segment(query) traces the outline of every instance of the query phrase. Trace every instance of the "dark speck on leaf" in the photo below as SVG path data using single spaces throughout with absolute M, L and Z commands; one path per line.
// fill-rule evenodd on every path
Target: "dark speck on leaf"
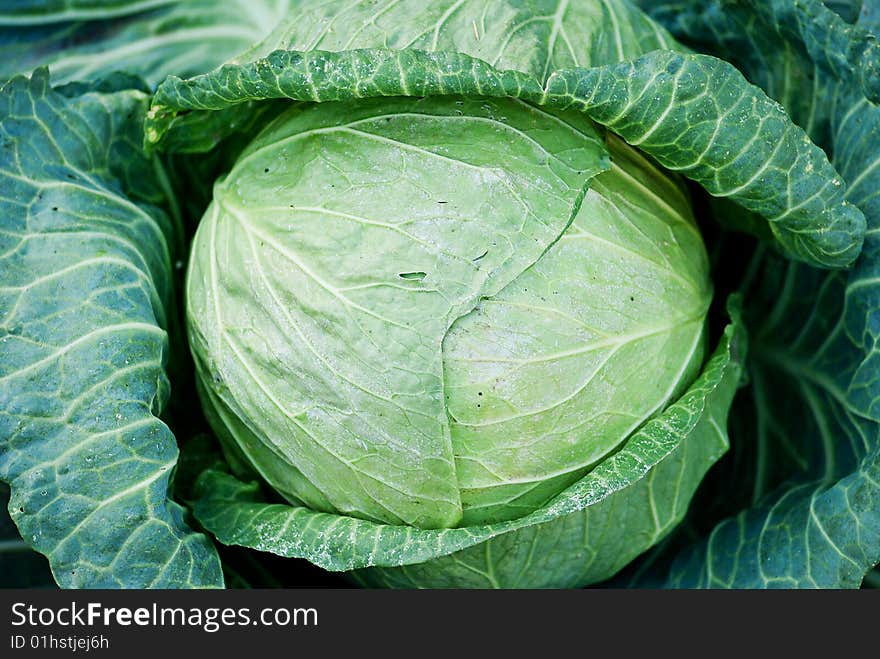
M 476 395 L 481 396 L 483 395 L 483 392 L 477 392 L 479 393 Z
M 420 281 L 428 275 L 424 272 L 419 271 L 417 272 L 411 272 L 399 273 L 398 276 L 399 277 L 406 280 L 418 280 Z
M 633 296 L 629 296 L 631 297 L 629 298 L 631 302 L 634 302 L 634 298 Z
M 268 173 L 270 171 L 269 168 L 264 168 L 264 173 Z
M 471 260 L 474 262 L 476 262 L 482 259 L 488 254 L 488 250 L 485 250 L 483 253 Z
M 437 201 L 438 204 L 445 204 L 449 202 L 446 201 Z
M 53 207 L 52 206 L 52 211 L 57 211 L 59 210 L 57 206 Z

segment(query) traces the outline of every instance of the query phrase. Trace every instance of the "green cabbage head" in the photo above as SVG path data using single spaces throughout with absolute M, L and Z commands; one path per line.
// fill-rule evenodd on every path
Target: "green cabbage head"
M 445 96 L 420 99 L 394 98 L 294 106 L 269 123 L 243 152 L 231 172 L 217 186 L 194 242 L 187 287 L 190 336 L 209 419 L 237 463 L 250 467 L 290 501 L 312 509 L 393 524 L 432 529 L 498 522 L 521 517 L 543 506 L 616 449 L 693 381 L 704 360 L 705 319 L 711 296 L 706 253 L 683 186 L 645 157 L 577 112 L 550 112 L 517 100 Z

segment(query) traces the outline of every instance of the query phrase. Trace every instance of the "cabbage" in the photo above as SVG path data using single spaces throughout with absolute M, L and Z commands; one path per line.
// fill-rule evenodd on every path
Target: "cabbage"
M 738 0 L 633 4 L 625 1 L 251 2 L 19 2 L 0 10 L 0 183 L 0 480 L 7 484 L 12 525 L 0 524 L 6 554 L 47 556 L 55 583 L 68 587 L 210 587 L 261 583 L 270 568 L 248 577 L 231 545 L 248 548 L 248 564 L 272 565 L 261 552 L 305 560 L 363 585 L 397 587 L 575 587 L 598 583 L 679 587 L 859 587 L 880 559 L 880 411 L 876 357 L 878 64 L 875 11 L 839 3 Z

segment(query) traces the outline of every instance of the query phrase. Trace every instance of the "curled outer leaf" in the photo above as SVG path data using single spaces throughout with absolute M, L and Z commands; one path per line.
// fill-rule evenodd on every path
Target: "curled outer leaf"
M 185 136 L 174 130 L 194 111 L 208 111 L 205 122 L 240 103 L 279 98 L 316 102 L 346 100 L 379 96 L 419 96 L 452 94 L 512 97 L 550 107 L 576 107 L 652 156 L 669 169 L 681 171 L 716 195 L 725 196 L 764 217 L 787 255 L 820 268 L 849 267 L 861 249 L 866 223 L 861 211 L 844 199 L 841 179 L 822 151 L 788 118 L 783 109 L 747 81 L 733 66 L 713 57 L 655 51 L 632 61 L 606 66 L 561 70 L 551 75 L 545 85 L 526 73 L 498 70 L 477 59 L 459 53 L 365 49 L 337 53 L 278 51 L 254 63 L 227 66 L 188 80 L 169 78 L 157 91 L 146 125 L 147 145 L 161 148 L 167 140 L 186 151 Z M 222 135 L 222 125 L 213 124 Z
M 632 62 L 603 67 L 556 72 L 547 83 L 547 98 L 553 105 L 580 107 L 592 118 L 656 158 L 665 167 L 695 180 L 715 196 L 728 197 L 764 218 L 788 255 L 821 268 L 851 265 L 860 251 L 866 221 L 861 211 L 844 199 L 843 181 L 825 155 L 787 115 L 780 105 L 747 83 L 733 65 L 712 57 L 657 51 Z

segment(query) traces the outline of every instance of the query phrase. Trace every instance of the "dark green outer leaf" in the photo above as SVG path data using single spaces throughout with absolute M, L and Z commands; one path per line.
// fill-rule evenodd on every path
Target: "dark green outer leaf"
M 37 20 L 45 22 L 56 22 L 94 18 L 107 18 L 136 13 L 176 2 L 178 0 L 138 0 L 134 1 L 112 0 L 34 0 L 26 2 L 19 0 L 1 0 L 0 5 L 0 25 L 12 25 Z
M 53 84 L 102 78 L 118 70 L 140 75 L 154 88 L 167 74 L 186 76 L 209 71 L 264 37 L 289 11 L 287 0 L 141 0 L 134 2 L 115 0 L 45 0 L 41 2 L 12 1 L 0 1 L 0 79 L 26 73 L 39 66 L 49 66 Z
M 817 116 L 828 128 L 815 132 L 847 184 L 843 194 L 863 211 L 869 224 L 863 251 L 850 273 L 824 273 L 768 255 L 762 256 L 746 297 L 752 349 L 751 384 L 736 405 L 743 420 L 732 434 L 733 452 L 747 467 L 735 481 L 750 494 L 733 507 L 742 511 L 716 525 L 704 540 L 681 552 L 670 573 L 659 582 L 678 587 L 858 587 L 869 570 L 880 560 L 880 386 L 878 352 L 880 293 L 880 159 L 880 110 L 867 99 L 861 81 L 853 74 L 864 62 L 858 58 L 848 66 L 834 64 L 838 54 L 859 53 L 865 30 L 847 28 L 838 17 L 825 15 L 808 27 L 808 18 L 829 11 L 810 1 L 781 6 L 778 2 L 752 14 L 752 2 L 718 3 L 671 3 L 653 8 L 670 19 L 669 26 L 715 50 L 727 52 L 749 77 L 799 110 L 793 115 L 818 127 Z M 718 482 L 720 498 L 736 497 L 728 481 Z M 799 11 L 795 25 L 772 23 L 788 14 Z M 797 69 L 814 71 L 813 76 L 785 78 Z M 761 62 L 795 62 L 796 66 L 761 66 Z M 831 61 L 821 51 L 834 42 Z M 853 44 L 839 42 L 849 33 Z
M 148 99 L 141 91 L 91 91 L 67 98 L 49 89 L 47 71 L 39 70 L 31 79 L 17 77 L 3 88 L 0 105 L 0 290 L 0 478 L 11 485 L 10 512 L 26 543 L 48 557 L 57 583 L 67 587 L 202 587 L 223 585 L 219 563 L 210 541 L 186 527 L 183 509 L 169 499 L 169 480 L 178 455 L 173 435 L 157 417 L 169 395 L 164 365 L 167 343 L 165 310 L 172 300 L 171 275 L 176 246 L 174 225 L 157 204 L 163 202 L 165 185 L 159 165 L 141 152 L 142 122 Z
M 865 457 L 858 469 L 828 489 L 817 488 L 813 482 L 788 489 L 772 503 L 750 509 L 734 518 L 724 521 L 715 528 L 703 550 L 686 554 L 674 567 L 666 585 L 672 587 L 745 588 L 858 588 L 868 570 L 880 560 L 880 518 L 875 514 L 876 502 L 880 494 L 880 453 L 875 451 Z
M 850 82 L 861 89 L 862 94 L 872 103 L 880 103 L 880 46 L 875 35 L 858 25 L 850 25 L 840 16 L 823 5 L 822 0 L 801 0 L 794 2 L 787 0 L 745 0 L 746 4 L 763 22 L 778 26 L 786 40 L 803 44 L 812 60 L 843 82 Z
M 862 26 L 848 24 L 844 18 L 825 6 L 820 0 L 733 0 L 683 0 L 664 2 L 641 0 L 638 4 L 678 36 L 701 43 L 720 45 L 735 35 L 724 29 L 742 15 L 757 39 L 761 39 L 761 32 L 775 32 L 788 43 L 795 44 L 820 68 L 838 80 L 853 84 L 860 89 L 860 93 L 873 103 L 880 101 L 880 48 L 876 36 Z M 863 11 L 866 16 L 875 13 L 868 1 Z M 733 52 L 735 56 L 751 56 L 743 48 Z M 736 36 L 748 40 L 752 37 L 746 32 L 739 32 Z
M 220 111 L 226 121 L 229 107 L 250 101 L 281 98 L 319 102 L 378 96 L 459 94 L 516 97 L 542 106 L 576 107 L 658 159 L 665 167 L 682 171 L 718 196 L 725 196 L 765 217 L 788 255 L 820 267 L 846 267 L 855 259 L 861 247 L 865 223 L 862 213 L 843 198 L 842 181 L 823 153 L 787 117 L 782 109 L 745 81 L 731 65 L 711 57 L 655 51 L 633 61 L 605 67 L 556 71 L 543 87 L 535 78 L 516 71 L 498 71 L 481 61 L 459 53 L 365 49 L 339 53 L 276 51 L 265 59 L 239 66 L 229 64 L 211 73 L 188 80 L 168 78 L 157 91 L 146 129 L 148 144 L 161 146 L 169 139 L 181 148 L 180 113 L 209 111 L 204 120 L 212 123 L 211 113 Z

